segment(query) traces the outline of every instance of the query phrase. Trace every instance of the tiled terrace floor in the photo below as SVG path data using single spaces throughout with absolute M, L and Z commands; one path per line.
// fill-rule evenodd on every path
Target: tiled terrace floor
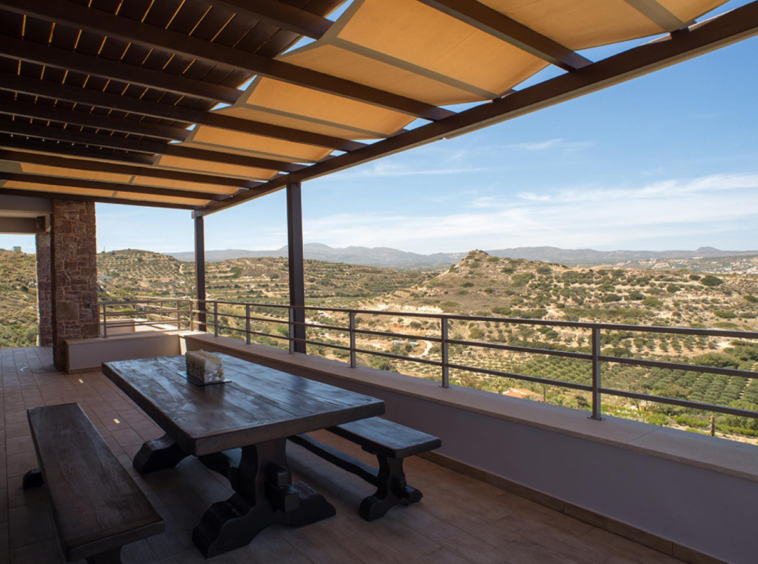
M 395 508 L 386 517 L 370 524 L 356 516 L 360 499 L 373 491 L 369 485 L 293 445 L 288 445 L 294 475 L 324 494 L 337 509 L 336 517 L 299 529 L 277 526 L 264 531 L 247 547 L 211 560 L 215 564 L 360 564 L 411 562 L 422 564 L 502 563 L 507 564 L 557 563 L 576 564 L 676 564 L 677 560 L 461 474 L 417 457 L 407 462 L 409 482 L 423 491 L 425 498 L 416 506 Z M 161 431 L 99 372 L 68 376 L 53 371 L 50 349 L 32 348 L 0 350 L 3 416 L 0 421 L 0 564 L 42 564 L 62 562 L 43 489 L 24 492 L 21 488 L 22 475 L 36 464 L 25 411 L 27 407 L 72 402 L 80 403 L 126 468 L 131 469 L 131 458 L 145 440 L 161 436 Z M 166 522 L 166 532 L 124 548 L 124 562 L 187 564 L 206 562 L 190 541 L 191 531 L 208 505 L 232 495 L 226 480 L 190 457 L 174 469 L 143 477 L 133 474 Z M 371 462 L 360 449 L 327 433 L 320 433 L 320 438 Z

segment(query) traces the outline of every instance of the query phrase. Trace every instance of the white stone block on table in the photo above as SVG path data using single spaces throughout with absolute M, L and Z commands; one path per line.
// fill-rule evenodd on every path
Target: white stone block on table
M 191 351 L 186 353 L 186 369 L 189 380 L 199 384 L 207 384 L 215 382 L 224 381 L 224 372 L 222 359 L 217 355 L 201 350 L 199 351 Z

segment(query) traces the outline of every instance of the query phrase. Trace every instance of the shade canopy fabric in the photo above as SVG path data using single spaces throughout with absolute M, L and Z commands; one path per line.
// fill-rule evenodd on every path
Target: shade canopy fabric
M 189 209 L 214 211 L 280 188 L 291 180 L 319 176 L 561 101 L 756 34 L 758 15 L 755 4 L 742 7 L 741 17 L 729 14 L 699 27 L 694 21 L 723 4 L 725 0 L 529 0 L 259 0 L 171 0 L 148 2 L 141 0 L 0 0 L 0 191 L 73 195 L 123 203 L 166 204 Z M 639 49 L 612 70 L 609 63 L 588 61 L 579 50 L 665 34 L 666 41 Z M 563 69 L 550 95 L 519 92 L 519 85 L 552 64 Z M 476 105 L 456 112 L 457 104 Z

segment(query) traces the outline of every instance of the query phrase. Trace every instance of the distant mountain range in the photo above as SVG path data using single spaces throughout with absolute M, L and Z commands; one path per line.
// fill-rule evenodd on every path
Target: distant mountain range
M 566 249 L 544 246 L 542 247 L 522 247 L 485 251 L 490 255 L 504 258 L 525 259 L 556 263 L 569 266 L 607 264 L 617 264 L 635 261 L 657 259 L 684 259 L 709 258 L 758 255 L 758 251 L 727 251 L 709 247 L 702 247 L 694 251 L 682 250 L 660 251 L 599 251 L 591 249 Z M 436 253 L 428 255 L 413 253 L 385 247 L 370 248 L 353 246 L 344 248 L 333 248 L 323 244 L 311 243 L 304 245 L 305 259 L 369 266 L 401 268 L 438 268 L 458 263 L 467 253 Z M 229 259 L 271 257 L 286 257 L 289 249 L 285 246 L 280 249 L 257 251 L 230 249 L 224 250 L 206 251 L 206 260 L 210 262 L 218 262 Z M 167 253 L 181 261 L 194 261 L 194 252 Z

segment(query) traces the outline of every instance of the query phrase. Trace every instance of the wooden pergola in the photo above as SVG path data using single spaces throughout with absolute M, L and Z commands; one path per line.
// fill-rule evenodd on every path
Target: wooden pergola
M 327 19 L 345 0 L 0 0 L 0 194 L 56 198 L 193 210 L 195 220 L 198 299 L 205 299 L 202 217 L 287 187 L 292 305 L 303 305 L 301 183 L 408 149 L 498 123 L 614 85 L 758 34 L 758 1 L 702 22 L 695 22 L 726 0 L 544 0 L 538 3 L 495 0 L 353 0 L 335 20 Z M 595 63 L 578 53 L 589 48 L 645 37 L 659 38 Z M 519 90 L 518 85 L 551 64 L 565 72 L 556 77 Z

